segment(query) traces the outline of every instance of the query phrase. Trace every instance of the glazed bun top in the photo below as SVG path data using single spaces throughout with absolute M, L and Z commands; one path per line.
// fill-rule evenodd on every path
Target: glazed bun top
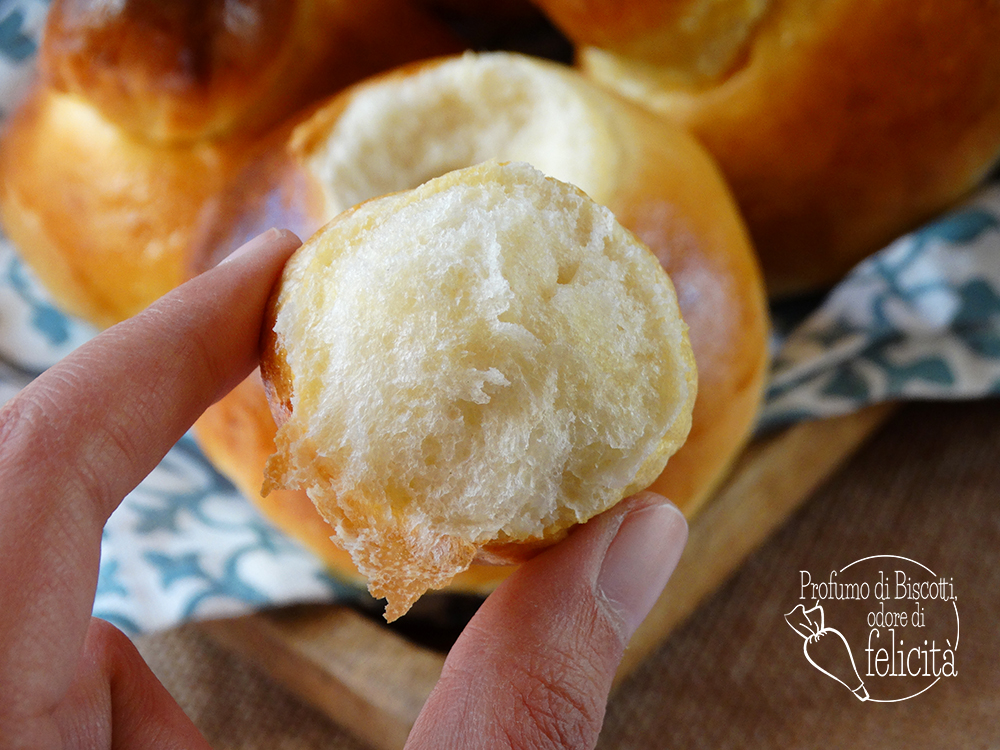
M 53 89 L 79 97 L 122 130 L 145 142 L 172 145 L 239 136 L 258 136 L 317 99 L 376 72 L 406 62 L 463 48 L 447 29 L 406 0 L 208 0 L 54 0 L 48 13 L 40 60 L 44 78 Z
M 234 128 L 275 83 L 301 1 L 269 0 L 127 0 L 113 3 L 84 0 L 55 0 L 47 17 L 46 42 L 42 50 L 42 66 L 56 87 L 90 100 L 107 119 L 151 140 L 178 141 L 217 136 Z
M 694 363 L 672 285 L 654 256 L 605 209 L 572 186 L 546 177 L 527 165 L 490 162 L 442 176 L 412 191 L 375 199 L 341 215 L 309 240 L 288 263 L 274 303 L 274 328 L 264 354 L 263 371 L 279 430 L 268 470 L 268 488 L 305 488 L 377 595 L 389 598 L 388 619 L 398 617 L 426 589 L 442 587 L 484 550 L 545 544 L 651 483 L 687 436 L 696 387 Z

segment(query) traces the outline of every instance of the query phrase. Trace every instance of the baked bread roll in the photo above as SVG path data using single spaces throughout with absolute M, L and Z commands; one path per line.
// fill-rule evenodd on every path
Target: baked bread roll
M 679 0 L 657 3 L 640 0 L 536 0 L 579 46 L 579 65 L 590 77 L 689 128 L 712 151 L 731 185 L 748 224 L 772 293 L 785 294 L 831 284 L 866 255 L 957 201 L 982 181 L 1000 153 L 1000 5 L 978 0 L 913 0 L 906 2 L 873 2 L 869 0 Z
M 398 618 L 425 591 L 444 587 L 478 555 L 513 563 L 651 483 L 687 436 L 696 389 L 695 366 L 673 287 L 658 261 L 638 239 L 577 188 L 544 176 L 528 165 L 491 162 L 446 174 L 413 190 L 373 199 L 336 217 L 290 258 L 276 292 L 261 367 L 277 429 L 277 453 L 268 461 L 265 489 L 305 489 L 369 583 L 373 596 L 387 599 L 387 620 Z
M 245 164 L 255 141 L 302 106 L 372 73 L 415 59 L 457 49 L 449 33 L 401 0 L 356 3 L 345 0 L 174 0 L 127 0 L 110 4 L 93 0 L 55 0 L 50 7 L 40 55 L 41 80 L 7 125 L 0 148 L 0 219 L 19 251 L 66 311 L 104 327 L 130 316 L 183 281 L 205 264 L 193 254 L 192 241 L 200 221 L 211 221 L 212 201 Z
M 62 310 L 104 328 L 133 315 L 193 275 L 192 240 L 203 208 L 221 191 L 245 161 L 249 144 L 241 139 L 202 143 L 189 147 L 157 146 L 131 137 L 77 97 L 48 88 L 36 89 L 8 121 L 0 148 L 0 219 L 8 237 Z
M 362 3 L 333 0 L 125 0 L 111 4 L 90 0 L 54 0 L 48 14 L 40 64 L 50 87 L 85 99 L 103 117 L 138 139 L 166 144 L 215 139 L 235 133 L 263 132 L 305 105 L 380 70 L 455 48 L 456 39 L 405 0 L 372 0 Z
M 529 162 L 545 173 L 579 186 L 650 247 L 673 281 L 698 367 L 699 384 L 690 437 L 651 486 L 693 517 L 722 478 L 752 429 L 760 402 L 767 363 L 767 311 L 759 269 L 733 200 L 710 157 L 691 137 L 667 121 L 597 87 L 567 67 L 508 53 L 457 56 L 407 67 L 359 84 L 336 96 L 296 129 L 284 144 L 270 144 L 221 203 L 229 208 L 227 222 L 217 222 L 202 240 L 206 257 L 214 247 L 224 254 L 269 226 L 287 226 L 306 238 L 344 209 L 379 195 L 415 187 L 429 178 L 492 158 Z M 207 411 L 195 428 L 204 452 L 279 526 L 300 539 L 344 576 L 356 575 L 342 550 L 333 545 L 303 492 L 259 499 L 264 463 L 275 434 L 261 385 L 252 379 Z M 452 588 L 484 592 L 506 574 L 506 569 L 475 564 L 453 581 Z

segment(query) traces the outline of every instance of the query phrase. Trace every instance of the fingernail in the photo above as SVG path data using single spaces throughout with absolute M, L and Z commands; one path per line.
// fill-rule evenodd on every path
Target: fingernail
M 625 630 L 625 637 L 629 639 L 651 610 L 674 570 L 687 540 L 687 523 L 680 511 L 671 504 L 662 502 L 634 511 L 625 517 L 606 553 L 597 578 L 598 589 L 622 618 Z
M 282 231 L 276 228 L 272 228 L 255 237 L 242 245 L 218 263 L 221 265 L 245 256 L 259 250 L 282 237 Z

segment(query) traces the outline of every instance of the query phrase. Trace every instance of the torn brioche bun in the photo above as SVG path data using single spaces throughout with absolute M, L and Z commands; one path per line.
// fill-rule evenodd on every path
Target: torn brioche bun
M 695 364 L 672 284 L 650 249 L 581 191 L 523 164 L 488 162 L 440 176 L 413 190 L 373 199 L 341 214 L 306 242 L 287 263 L 273 301 L 260 367 L 277 427 L 276 453 L 268 462 L 264 489 L 304 489 L 335 532 L 334 540 L 348 551 L 375 597 L 388 599 L 387 620 L 396 619 L 425 591 L 444 587 L 479 556 L 491 562 L 514 563 L 652 483 L 688 435 L 697 382 Z
M 982 182 L 1000 155 L 1000 6 L 978 0 L 914 0 L 907 2 L 873 2 L 869 0 L 682 0 L 660 3 L 643 0 L 537 0 L 577 45 L 579 67 L 591 78 L 690 129 L 718 160 L 746 219 L 772 294 L 794 294 L 834 283 L 864 257 L 957 201 Z
M 711 495 L 748 438 L 756 419 L 767 369 L 768 313 L 759 269 L 734 201 L 710 156 L 689 134 L 638 106 L 599 88 L 571 68 L 517 55 L 494 53 L 445 58 L 404 68 L 354 86 L 323 105 L 288 137 L 264 150 L 222 203 L 229 206 L 228 221 L 215 223 L 203 239 L 205 258 L 217 249 L 215 260 L 270 226 L 287 226 L 304 238 L 345 209 L 379 195 L 413 188 L 433 177 L 492 158 L 528 162 L 547 174 L 579 187 L 649 246 L 674 283 L 698 368 L 699 382 L 689 439 L 651 485 L 692 518 Z M 358 575 L 303 491 L 286 490 L 261 499 L 259 492 L 275 429 L 259 379 L 251 378 L 205 413 L 194 429 L 205 454 L 275 523 L 316 553 L 340 576 L 355 580 Z M 452 590 L 488 592 L 510 568 L 476 564 L 452 580 Z
M 61 309 L 104 328 L 131 316 L 205 267 L 194 247 L 201 223 L 214 221 L 215 200 L 248 163 L 257 141 L 305 105 L 369 75 L 407 61 L 455 50 L 458 43 L 436 23 L 401 0 L 353 3 L 342 0 L 294 0 L 287 2 L 204 0 L 127 0 L 110 4 L 76 0 L 53 1 L 40 50 L 40 76 L 33 90 L 5 123 L 0 148 L 0 216 L 5 231 Z

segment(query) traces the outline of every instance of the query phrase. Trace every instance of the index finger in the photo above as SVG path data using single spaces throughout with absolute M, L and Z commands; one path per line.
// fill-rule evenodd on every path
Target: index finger
M 0 693 L 24 704 L 7 708 L 17 711 L 42 711 L 58 699 L 71 678 L 85 634 L 95 594 L 102 526 L 123 497 L 144 478 L 207 406 L 247 375 L 257 360 L 261 324 L 267 299 L 285 261 L 300 242 L 292 233 L 272 230 L 249 242 L 240 256 L 186 283 L 139 315 L 104 332 L 42 375 L 0 410 L 0 631 Z

